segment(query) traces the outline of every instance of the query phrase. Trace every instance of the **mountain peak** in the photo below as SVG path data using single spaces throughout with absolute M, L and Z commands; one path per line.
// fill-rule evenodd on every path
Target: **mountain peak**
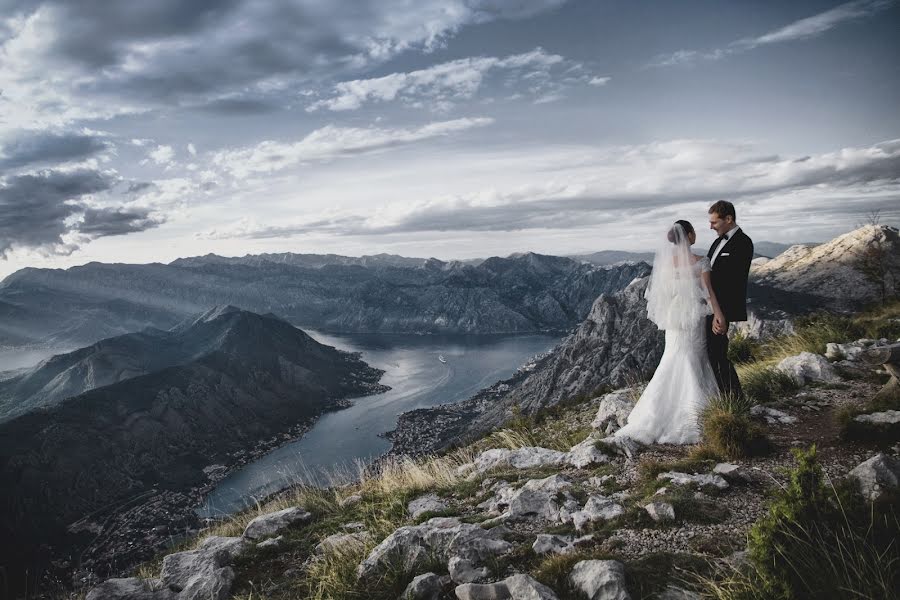
M 816 245 L 793 245 L 778 256 L 766 262 L 754 264 L 751 269 L 751 277 L 755 282 L 794 292 L 801 292 L 842 301 L 857 302 L 870 302 L 882 299 L 882 282 L 886 287 L 886 293 L 893 294 L 900 279 L 900 233 L 897 228 L 885 225 L 866 225 L 822 244 Z M 874 260 L 878 261 L 877 274 L 866 266 Z

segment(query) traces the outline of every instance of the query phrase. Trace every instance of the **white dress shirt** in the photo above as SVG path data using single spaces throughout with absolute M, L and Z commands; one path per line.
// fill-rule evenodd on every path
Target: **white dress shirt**
M 725 234 L 724 238 L 720 240 L 718 245 L 716 248 L 710 261 L 711 265 L 713 265 L 720 253 L 727 243 L 732 237 L 740 228 L 740 227 L 736 225 Z

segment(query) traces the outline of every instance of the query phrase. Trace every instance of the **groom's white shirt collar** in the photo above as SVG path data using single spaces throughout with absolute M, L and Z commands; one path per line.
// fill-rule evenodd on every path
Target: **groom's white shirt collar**
M 728 231 L 725 235 L 719 242 L 710 261 L 711 265 L 715 263 L 716 259 L 720 253 L 727 243 L 740 228 L 737 224 L 732 229 Z

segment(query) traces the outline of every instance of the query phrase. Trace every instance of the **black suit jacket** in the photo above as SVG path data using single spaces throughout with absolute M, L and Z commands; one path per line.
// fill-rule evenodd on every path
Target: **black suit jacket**
M 746 301 L 749 270 L 753 254 L 753 242 L 740 228 L 725 244 L 712 267 L 711 277 L 712 287 L 721 308 L 728 322 L 745 321 L 747 317 Z M 717 244 L 715 240 L 709 250 L 707 257 L 711 260 Z

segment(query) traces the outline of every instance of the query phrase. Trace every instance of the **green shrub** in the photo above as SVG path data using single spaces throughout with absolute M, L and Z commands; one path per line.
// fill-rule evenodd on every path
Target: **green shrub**
M 756 360 L 755 352 L 757 352 L 760 344 L 754 340 L 747 338 L 739 333 L 729 340 L 728 353 L 728 359 L 734 363 L 748 363 Z
M 754 364 L 751 368 L 743 369 L 743 375 L 741 379 L 741 384 L 746 397 L 753 403 L 767 403 L 794 392 L 798 389 L 797 384 L 786 374 L 774 368 Z
M 797 464 L 790 474 L 789 485 L 779 492 L 767 515 L 755 524 L 750 533 L 749 555 L 754 567 L 754 578 L 762 597 L 794 599 L 833 598 L 890 598 L 900 586 L 900 551 L 897 546 L 900 533 L 900 522 L 893 505 L 867 505 L 850 485 L 827 489 L 822 471 L 817 461 L 815 445 L 807 451 L 793 449 Z
M 734 459 L 762 454 L 767 448 L 768 444 L 761 428 L 751 421 L 750 417 L 746 414 L 730 412 L 717 407 L 712 407 L 704 411 L 701 420 L 703 431 L 703 445 L 716 454 L 730 459 Z

